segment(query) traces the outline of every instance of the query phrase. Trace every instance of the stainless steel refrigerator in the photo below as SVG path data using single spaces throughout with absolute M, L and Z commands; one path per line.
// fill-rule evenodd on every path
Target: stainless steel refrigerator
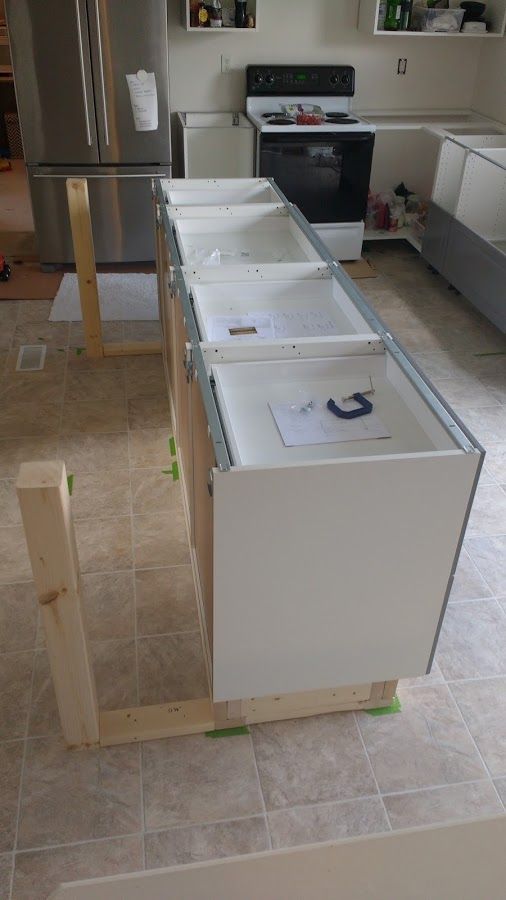
M 167 0 L 5 0 L 10 37 L 17 98 L 41 262 L 50 265 L 74 261 L 66 196 L 66 176 L 87 175 L 97 262 L 124 262 L 154 259 L 154 248 L 150 177 L 171 174 L 167 15 Z M 155 73 L 158 110 L 157 130 L 136 130 L 126 75 L 142 72 Z

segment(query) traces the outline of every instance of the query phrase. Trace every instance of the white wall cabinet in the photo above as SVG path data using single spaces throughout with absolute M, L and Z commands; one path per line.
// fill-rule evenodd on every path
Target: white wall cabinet
M 388 31 L 378 28 L 378 16 L 380 4 L 380 0 L 360 0 L 359 13 L 359 29 L 373 35 L 398 38 L 417 37 L 452 38 L 456 39 L 469 38 L 502 37 L 505 33 L 506 21 L 506 0 L 487 0 L 487 9 L 484 17 L 490 23 L 488 32 L 484 34 L 479 34 L 460 32 L 447 34 L 442 32 L 400 31 Z M 460 0 L 450 0 L 450 8 L 460 9 Z
M 157 189 L 161 236 L 158 241 L 164 351 L 212 680 L 215 703 L 357 686 L 357 697 L 366 685 L 424 674 L 430 667 L 482 459 L 481 449 L 416 371 L 339 266 L 334 264 L 308 223 L 293 209 L 262 216 L 262 232 L 268 225 L 270 252 L 281 261 L 266 260 L 262 249 L 257 262 L 194 268 L 187 266 L 188 242 L 208 249 L 208 226 L 217 244 L 234 232 L 238 246 L 255 247 L 258 217 L 235 208 L 229 191 L 227 212 L 212 206 L 198 219 L 175 217 L 166 197 L 181 188 L 175 183 L 159 182 Z M 345 440 L 286 446 L 268 404 L 283 403 L 303 416 L 309 400 L 315 416 L 328 400 L 367 390 L 372 382 L 374 411 L 386 432 L 384 437 L 344 432 Z M 284 339 L 232 333 L 224 340 L 213 342 L 215 318 L 270 315 L 286 329 Z M 309 314 L 323 313 L 329 333 L 321 336 Z M 288 235 L 293 243 L 295 259 L 284 260 Z M 309 323 L 309 331 L 300 336 L 301 320 Z

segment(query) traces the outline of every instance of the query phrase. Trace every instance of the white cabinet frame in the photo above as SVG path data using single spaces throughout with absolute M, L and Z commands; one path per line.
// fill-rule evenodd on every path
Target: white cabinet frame
M 389 683 L 400 677 L 418 676 L 430 670 L 484 454 L 482 449 L 389 333 L 339 264 L 334 262 L 306 220 L 294 207 L 286 207 L 294 229 L 299 228 L 321 262 L 258 266 L 225 266 L 211 276 L 185 266 L 178 239 L 183 218 L 172 218 L 159 182 L 155 190 L 170 263 L 172 303 L 181 308 L 191 360 L 193 402 L 203 406 L 215 464 L 206 469 L 194 463 L 188 494 L 199 491 L 200 501 L 193 507 L 195 519 L 200 516 L 203 502 L 212 528 L 212 564 L 209 570 L 209 554 L 195 546 L 194 565 L 198 581 L 206 581 L 200 607 L 213 617 L 202 629 L 208 640 L 214 702 L 245 708 L 246 698 L 323 692 L 352 685 Z M 273 279 L 273 269 L 283 269 L 285 279 L 304 271 L 307 278 L 333 278 L 369 329 L 369 335 L 335 337 L 323 351 L 325 339 L 316 339 L 299 348 L 298 359 L 335 356 L 353 361 L 352 340 L 360 341 L 360 353 L 378 365 L 387 364 L 393 384 L 413 409 L 430 442 L 420 450 L 373 455 L 346 456 L 288 464 L 239 465 L 235 462 L 230 440 L 231 426 L 213 373 L 217 358 L 221 366 L 247 366 L 246 360 L 272 360 L 276 352 L 243 344 L 230 350 L 201 340 L 191 285 L 243 283 Z M 198 558 L 205 558 L 206 574 L 202 580 Z M 339 341 L 347 351 L 339 354 Z

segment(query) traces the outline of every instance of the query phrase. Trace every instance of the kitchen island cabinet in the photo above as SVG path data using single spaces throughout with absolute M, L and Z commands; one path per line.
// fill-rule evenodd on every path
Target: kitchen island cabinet
M 481 448 L 408 359 L 301 215 L 287 204 L 285 217 L 273 216 L 306 252 L 307 260 L 234 264 L 196 268 L 185 265 L 183 222 L 195 222 L 189 232 L 209 248 L 202 221 L 213 222 L 212 206 L 205 220 L 177 219 L 167 201 L 167 185 L 159 181 L 156 188 L 158 265 L 164 353 L 213 701 L 225 707 L 225 720 L 257 721 L 389 703 L 398 678 L 423 675 L 430 669 L 483 457 Z M 227 338 L 215 342 L 210 319 L 245 316 L 257 323 L 262 315 L 285 327 L 290 304 L 294 313 L 325 313 L 328 333 L 322 336 L 309 315 L 309 334 L 259 337 L 253 324 L 231 329 Z M 374 417 L 347 421 L 341 433 L 326 405 L 329 396 L 343 405 L 345 396 L 372 391 Z M 273 412 L 276 404 L 289 413 L 289 423 L 306 429 L 308 418 L 323 428 L 324 439 L 287 441 Z M 244 220 L 238 212 L 233 220 L 215 207 L 213 232 L 218 249 L 227 222 Z M 285 246 L 283 236 L 278 247 L 274 229 L 271 233 L 271 254 Z

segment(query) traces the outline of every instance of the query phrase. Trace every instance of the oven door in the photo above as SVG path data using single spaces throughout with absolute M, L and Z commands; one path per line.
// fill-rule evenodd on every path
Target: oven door
M 365 218 L 375 136 L 369 132 L 344 132 L 339 134 L 320 134 L 306 133 L 302 135 L 279 133 L 261 135 L 260 152 L 260 176 L 273 178 L 278 186 L 312 223 L 343 222 L 358 222 Z

